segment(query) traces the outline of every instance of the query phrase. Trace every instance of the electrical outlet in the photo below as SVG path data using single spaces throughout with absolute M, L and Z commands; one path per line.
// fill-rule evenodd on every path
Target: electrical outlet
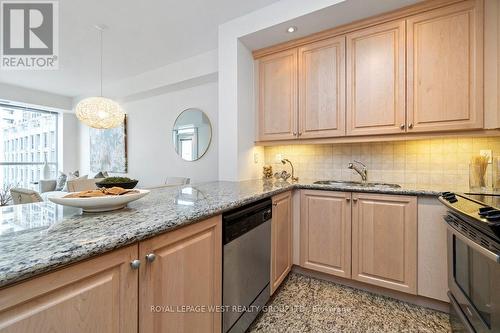
M 276 156 L 275 157 L 277 162 L 281 162 L 281 161 L 283 158 L 282 154 L 276 154 Z
M 492 150 L 480 150 L 480 155 L 483 156 L 488 157 L 488 163 L 492 163 Z
M 256 152 L 254 152 L 254 162 L 255 164 L 259 163 L 259 154 Z

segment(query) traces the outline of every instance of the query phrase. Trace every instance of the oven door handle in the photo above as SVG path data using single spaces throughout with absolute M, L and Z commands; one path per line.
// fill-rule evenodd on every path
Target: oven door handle
M 500 256 L 489 250 L 481 246 L 468 238 L 454 228 L 448 224 L 448 230 L 456 237 L 473 249 L 477 251 L 489 259 L 497 263 L 500 263 Z

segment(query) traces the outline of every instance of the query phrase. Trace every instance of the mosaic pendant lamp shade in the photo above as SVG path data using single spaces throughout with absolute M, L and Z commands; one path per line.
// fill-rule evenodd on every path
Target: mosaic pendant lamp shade
M 103 50 L 102 46 L 103 42 L 102 34 L 106 27 L 101 25 L 95 27 L 99 31 L 100 47 L 100 96 L 85 98 L 78 103 L 76 107 L 76 116 L 80 121 L 90 127 L 100 129 L 106 129 L 118 127 L 123 123 L 125 115 L 120 105 L 116 101 L 102 96 L 102 63 L 103 55 L 102 57 Z

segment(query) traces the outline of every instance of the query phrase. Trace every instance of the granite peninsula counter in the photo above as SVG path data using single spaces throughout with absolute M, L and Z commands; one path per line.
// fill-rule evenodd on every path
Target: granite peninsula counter
M 315 185 L 312 181 L 303 181 L 293 184 L 281 182 L 276 183 L 257 180 L 238 182 L 212 182 L 176 187 L 153 189 L 149 195 L 140 200 L 129 204 L 128 208 L 114 212 L 94 214 L 82 214 L 80 209 L 65 207 L 48 202 L 4 207 L 0 211 L 0 288 L 19 281 L 146 239 L 210 217 L 240 206 L 289 190 L 298 188 L 342 191 L 413 195 L 439 195 L 440 191 L 432 190 L 375 188 L 360 186 Z

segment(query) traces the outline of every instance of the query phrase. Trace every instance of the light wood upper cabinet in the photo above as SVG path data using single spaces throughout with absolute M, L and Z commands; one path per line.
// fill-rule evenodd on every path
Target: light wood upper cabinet
M 450 2 L 426 1 L 409 9 L 405 9 L 314 35 L 255 52 L 259 62 L 259 141 L 333 138 L 344 136 L 366 136 L 365 140 L 371 140 L 382 134 L 386 138 L 395 134 L 403 135 L 425 133 L 439 135 L 446 131 L 479 130 L 498 127 L 498 108 L 494 107 L 496 99 L 496 55 L 495 41 L 498 34 L 496 12 L 485 17 L 484 0 L 467 0 Z M 485 37 L 490 47 L 484 61 Z M 485 78 L 485 66 L 492 69 Z M 485 112 L 485 94 L 487 105 Z
M 52 332 L 57 333 L 76 332 L 137 332 L 138 290 L 138 271 L 131 268 L 130 262 L 137 258 L 138 246 L 134 245 L 98 257 L 10 287 L 0 290 L 0 332 L 21 332 L 25 333 L 34 332 Z
M 347 135 L 368 135 L 379 134 L 404 133 L 405 115 L 405 22 L 400 20 L 356 31 L 347 35 L 347 120 Z
M 350 193 L 309 190 L 303 190 L 301 193 L 301 227 L 300 236 L 301 240 L 300 261 L 301 266 L 307 268 L 342 277 L 350 278 L 351 274 L 351 212 Z
M 345 36 L 341 36 L 303 46 L 298 50 L 299 64 L 299 138 L 332 137 L 345 135 Z
M 412 125 L 411 131 L 438 131 L 449 130 L 478 129 L 483 127 L 483 72 L 482 31 L 483 27 L 482 12 L 482 1 L 474 1 L 470 0 L 411 17 L 407 21 L 408 62 L 407 66 L 408 78 L 408 123 Z
M 297 132 L 297 49 L 293 49 L 270 55 L 259 60 L 259 122 L 258 126 L 259 140 L 275 140 L 292 139 L 296 138 Z
M 352 279 L 416 295 L 417 267 L 417 197 L 361 193 L 354 193 L 352 199 Z
M 274 196 L 272 199 L 273 204 L 272 213 L 271 236 L 271 295 L 276 290 L 286 277 L 290 271 L 292 266 L 292 195 L 290 191 Z
M 221 223 L 220 216 L 212 218 L 153 238 L 140 243 L 139 252 L 143 262 L 140 269 L 140 285 L 139 332 L 217 332 L 221 332 L 221 319 L 220 312 L 209 311 L 193 312 L 182 312 L 180 307 L 184 305 L 191 306 L 212 306 L 221 305 L 221 282 L 222 262 Z M 152 311 L 151 306 L 157 306 L 170 307 L 171 311 L 156 313 Z M 151 262 L 145 261 L 146 255 L 153 253 L 157 257 Z

